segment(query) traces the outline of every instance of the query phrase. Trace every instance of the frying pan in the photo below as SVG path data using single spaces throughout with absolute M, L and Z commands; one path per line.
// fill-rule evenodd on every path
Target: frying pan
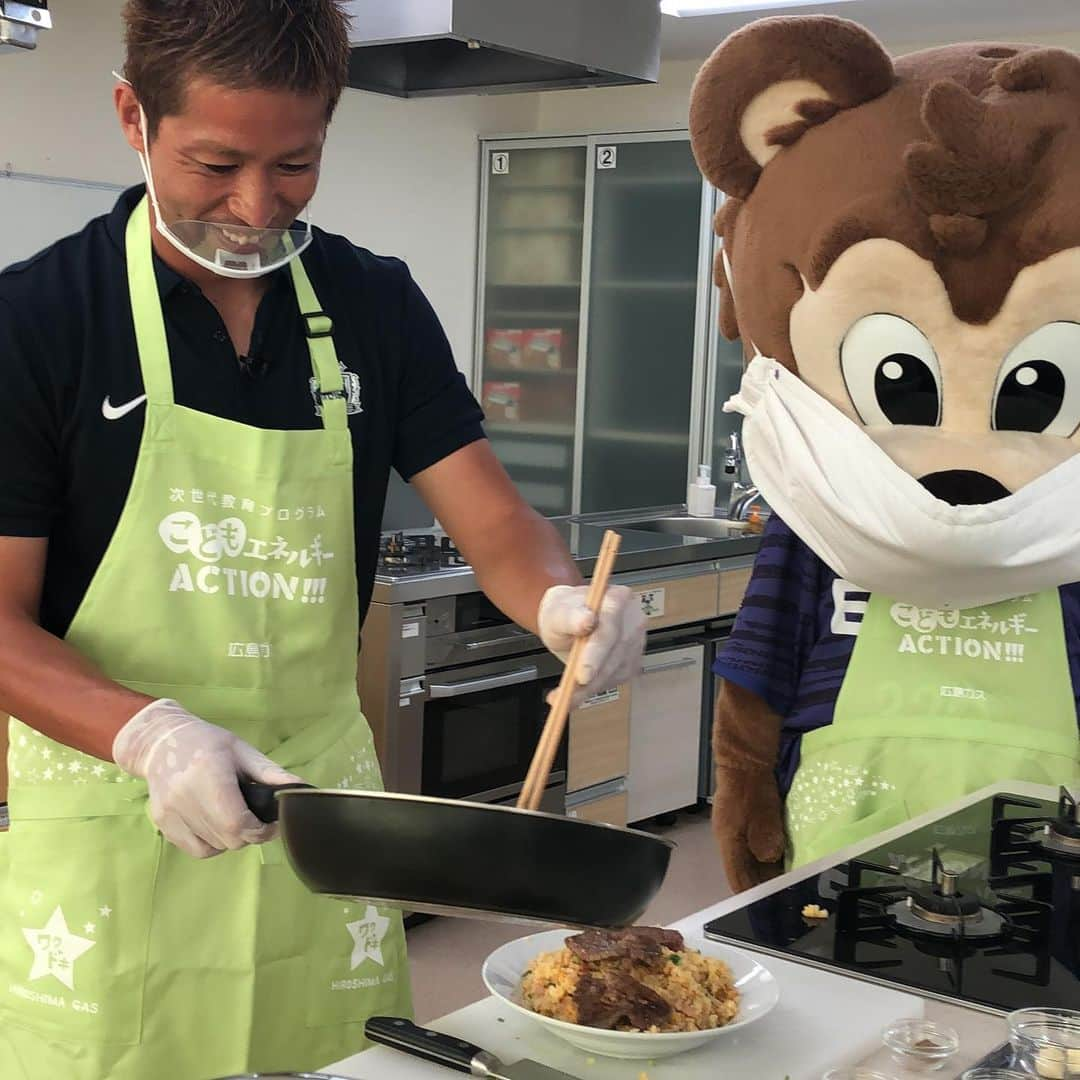
M 244 780 L 240 786 L 252 811 L 264 822 L 278 820 L 286 854 L 295 873 L 312 892 L 426 913 L 557 924 L 572 927 L 619 927 L 633 924 L 645 910 L 664 881 L 674 843 L 645 832 L 516 808 L 421 796 L 317 789 L 302 785 L 270 786 Z
M 252 811 L 264 822 L 279 820 L 286 853 L 296 873 L 311 891 L 428 913 L 479 916 L 584 927 L 618 927 L 632 924 L 644 911 L 662 884 L 674 844 L 643 832 L 536 811 L 564 728 L 586 638 L 574 643 L 516 808 L 420 796 L 316 789 L 296 784 L 272 787 L 245 780 L 240 786 Z M 607 531 L 585 603 L 598 612 L 619 546 L 619 536 Z

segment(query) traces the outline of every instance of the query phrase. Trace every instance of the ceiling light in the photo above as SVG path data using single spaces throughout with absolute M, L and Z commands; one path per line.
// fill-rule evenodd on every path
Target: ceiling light
M 661 0 L 661 13 L 677 17 L 746 13 L 768 9 L 809 6 L 816 6 L 827 4 L 852 2 L 852 0 Z

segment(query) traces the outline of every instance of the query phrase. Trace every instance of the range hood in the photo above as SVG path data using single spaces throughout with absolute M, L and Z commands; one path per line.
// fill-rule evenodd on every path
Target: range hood
M 35 49 L 37 45 L 39 30 L 51 28 L 52 24 L 48 6 L 48 0 L 0 0 L 0 54 L 8 52 L 23 52 Z
M 656 83 L 659 68 L 661 19 L 659 0 L 353 0 L 345 5 L 352 20 L 350 86 L 399 97 L 508 92 Z

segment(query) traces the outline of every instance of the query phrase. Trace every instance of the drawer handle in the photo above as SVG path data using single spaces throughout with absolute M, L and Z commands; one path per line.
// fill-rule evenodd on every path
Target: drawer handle
M 642 674 L 652 674 L 661 672 L 681 669 L 695 666 L 699 661 L 695 658 L 686 658 L 688 659 L 677 660 L 649 667 L 650 666 L 643 667 Z

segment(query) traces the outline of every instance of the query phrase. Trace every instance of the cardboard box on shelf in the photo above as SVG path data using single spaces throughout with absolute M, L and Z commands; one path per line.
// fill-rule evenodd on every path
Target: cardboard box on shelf
M 573 379 L 531 379 L 522 387 L 521 400 L 521 418 L 525 421 L 555 424 L 565 424 L 569 427 L 573 427 L 576 398 L 576 385 Z
M 521 347 L 521 366 L 528 369 L 558 370 L 564 366 L 564 332 L 560 329 L 533 329 L 524 331 Z
M 497 368 L 518 367 L 522 365 L 522 352 L 524 332 L 519 329 L 489 328 L 485 336 L 485 360 L 491 366 Z
M 521 409 L 522 385 L 516 382 L 498 382 L 490 381 L 484 383 L 481 404 L 487 420 L 495 422 L 517 421 L 521 419 Z

